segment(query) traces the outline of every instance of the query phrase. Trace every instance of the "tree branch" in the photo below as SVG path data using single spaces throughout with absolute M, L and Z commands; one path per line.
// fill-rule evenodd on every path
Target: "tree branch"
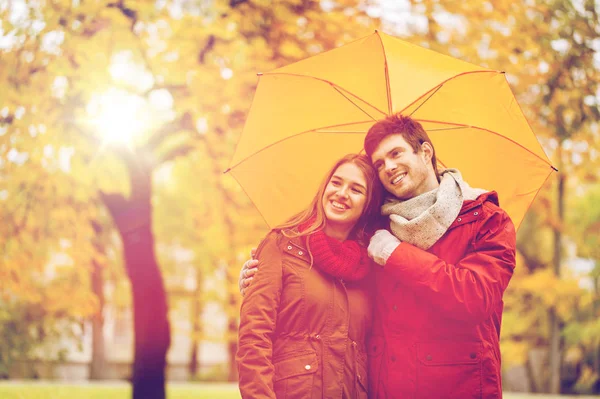
M 216 39 L 214 35 L 210 35 L 207 41 L 204 46 L 200 51 L 198 57 L 198 61 L 200 64 L 204 64 L 206 55 L 214 46 L 216 41 Z
M 128 202 L 122 194 L 112 193 L 108 194 L 100 190 L 99 191 L 99 196 L 102 201 L 109 211 L 113 217 L 123 211 L 122 210 L 126 208 Z
M 116 8 L 127 18 L 131 21 L 131 24 L 130 29 L 133 31 L 134 26 L 137 21 L 137 11 L 133 9 L 126 6 L 125 5 L 123 0 L 120 0 L 115 3 L 111 3 L 106 6 L 109 8 Z
M 196 148 L 195 146 L 190 144 L 191 143 L 187 143 L 180 146 L 178 146 L 170 150 L 160 157 L 159 164 L 171 161 L 177 158 L 177 157 L 184 156 L 188 154 Z
M 517 250 L 525 262 L 525 265 L 530 273 L 541 268 L 546 266 L 548 264 L 543 262 L 542 262 L 534 256 L 532 256 L 525 251 L 526 250 L 520 249 L 518 248 Z
M 195 132 L 195 127 L 190 113 L 186 112 L 178 119 L 172 122 L 165 125 L 148 139 L 147 143 L 143 147 L 143 149 L 149 151 L 153 151 L 157 150 L 159 146 L 163 143 L 166 138 L 175 133 L 184 130 L 188 130 L 191 132 Z
M 141 94 L 143 96 L 149 95 L 151 91 L 164 89 L 169 91 L 173 97 L 178 97 L 187 96 L 191 94 L 187 85 L 181 84 L 164 84 L 162 85 L 155 85 L 150 88 Z

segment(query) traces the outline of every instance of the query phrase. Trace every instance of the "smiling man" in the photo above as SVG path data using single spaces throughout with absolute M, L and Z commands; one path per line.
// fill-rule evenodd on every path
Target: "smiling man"
M 389 216 L 389 230 L 380 230 L 371 239 L 369 254 L 381 267 L 376 272 L 377 299 L 372 338 L 369 345 L 370 381 L 370 398 L 502 398 L 499 338 L 503 305 L 502 296 L 512 275 L 515 264 L 516 234 L 510 218 L 498 205 L 497 193 L 470 188 L 457 170 L 447 169 L 438 173 L 434 146 L 420 124 L 411 118 L 396 114 L 374 124 L 366 135 L 364 147 L 389 195 L 382 207 L 382 215 Z

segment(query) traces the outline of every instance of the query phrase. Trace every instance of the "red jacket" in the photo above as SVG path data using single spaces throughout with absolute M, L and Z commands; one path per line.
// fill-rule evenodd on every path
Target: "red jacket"
M 444 399 L 449 398 L 463 399 L 478 398 L 493 399 L 502 397 L 499 339 L 503 303 L 502 296 L 515 268 L 516 234 L 510 218 L 498 205 L 497 193 L 492 192 L 483 195 L 473 201 L 465 201 L 459 215 L 442 238 L 427 251 L 402 242 L 388 260 L 384 267 L 376 271 L 377 296 L 375 306 L 373 335 L 369 344 L 370 398 Z

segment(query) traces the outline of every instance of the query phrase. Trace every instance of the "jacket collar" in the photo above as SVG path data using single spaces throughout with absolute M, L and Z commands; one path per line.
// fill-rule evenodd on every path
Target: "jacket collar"
M 464 201 L 463 205 L 459 214 L 460 215 L 469 212 L 474 208 L 482 206 L 484 202 L 489 201 L 499 207 L 498 193 L 494 191 L 490 191 L 483 194 L 479 196 L 474 200 L 468 200 Z

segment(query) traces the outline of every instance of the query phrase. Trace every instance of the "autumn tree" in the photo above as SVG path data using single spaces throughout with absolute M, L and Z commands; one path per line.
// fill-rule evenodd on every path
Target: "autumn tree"
M 12 6 L 2 8 L 3 31 L 8 32 L 9 39 L 3 53 L 0 77 L 6 88 L 2 94 L 3 159 L 18 156 L 30 157 L 45 148 L 64 153 L 65 173 L 71 178 L 72 196 L 91 204 L 104 203 L 122 240 L 125 264 L 133 292 L 135 351 L 133 370 L 133 397 L 164 397 L 164 377 L 165 359 L 170 340 L 165 289 L 155 254 L 155 238 L 153 234 L 152 173 L 161 165 L 200 151 L 212 162 L 210 173 L 220 176 L 213 184 L 214 192 L 219 194 L 221 222 L 227 229 L 223 235 L 228 253 L 224 263 L 238 269 L 237 249 L 245 239 L 238 238 L 247 217 L 236 212 L 239 189 L 220 175 L 231 155 L 256 83 L 255 74 L 333 47 L 371 31 L 370 22 L 354 1 L 339 2 L 325 11 L 317 1 L 282 1 L 275 4 L 259 1 L 214 2 L 209 8 L 201 3 L 169 1 L 156 5 L 150 2 L 127 2 L 122 0 L 101 2 L 57 2 L 25 5 L 25 10 Z M 236 378 L 233 364 L 239 295 L 234 288 L 237 273 L 228 272 L 229 347 L 231 362 L 230 379 Z M 91 220 L 82 227 L 92 234 L 99 232 Z M 8 193 L 13 204 L 21 204 L 12 188 Z M 25 172 L 33 163 L 26 159 L 21 166 Z M 44 196 L 39 203 L 48 204 Z

